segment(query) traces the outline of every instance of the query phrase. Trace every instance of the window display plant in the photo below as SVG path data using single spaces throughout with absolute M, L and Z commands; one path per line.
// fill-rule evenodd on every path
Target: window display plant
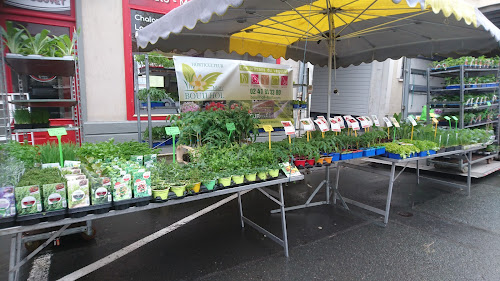
M 29 55 L 47 55 L 46 51 L 46 47 L 50 44 L 52 40 L 49 36 L 50 31 L 45 29 L 44 29 L 39 33 L 38 33 L 33 36 L 31 34 L 24 26 L 25 31 L 26 31 L 23 36 L 25 39 L 25 43 L 26 53 Z
M 31 121 L 31 115 L 28 109 L 16 109 L 14 112 L 14 119 L 15 123 L 14 125 L 15 129 L 27 129 L 32 128 Z
M 35 128 L 45 128 L 50 126 L 49 117 L 50 119 L 50 114 L 48 110 L 47 109 L 35 108 L 37 109 L 32 109 L 31 114 L 31 119 L 32 127 Z
M 25 33 L 24 35 L 25 30 L 21 28 L 14 27 L 13 21 L 6 21 L 5 25 L 7 25 L 5 29 L 0 26 L 0 31 L 4 45 L 8 48 L 10 53 L 17 54 L 22 54 L 25 43 Z
M 137 98 L 144 103 L 146 103 L 148 94 L 149 93 L 151 102 L 160 102 L 165 99 L 167 98 L 166 90 L 158 88 L 152 87 L 148 89 L 146 88 L 145 88 L 138 91 Z

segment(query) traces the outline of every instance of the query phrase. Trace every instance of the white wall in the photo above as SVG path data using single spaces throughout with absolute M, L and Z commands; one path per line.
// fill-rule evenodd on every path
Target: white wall
M 82 20 L 81 35 L 83 40 L 84 50 L 85 76 L 80 78 L 84 81 L 86 87 L 86 93 L 87 121 L 122 121 L 126 120 L 126 102 L 124 52 L 122 0 L 86 0 L 81 2 Z

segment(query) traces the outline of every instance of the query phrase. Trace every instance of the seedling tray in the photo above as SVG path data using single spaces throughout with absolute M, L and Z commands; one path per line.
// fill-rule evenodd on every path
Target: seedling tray
M 38 223 L 44 221 L 54 221 L 62 219 L 64 219 L 66 214 L 66 209 L 61 209 L 63 210 L 59 210 L 47 212 L 43 212 L 32 214 L 27 215 L 17 216 L 16 221 L 21 225 L 30 225 Z
M 95 213 L 96 209 L 99 213 L 100 210 L 102 213 L 102 209 L 110 208 L 109 207 L 110 202 L 106 204 L 92 205 L 84 207 L 80 207 L 76 208 L 68 209 L 68 213 L 71 218 L 80 218 L 92 213 Z
M 114 201 L 113 204 L 115 210 L 121 210 L 126 209 L 132 206 L 138 206 L 136 207 L 144 206 L 148 205 L 152 200 L 152 196 L 149 196 L 145 197 L 141 197 L 123 200 L 118 201 Z M 170 193 L 169 196 L 170 198 Z

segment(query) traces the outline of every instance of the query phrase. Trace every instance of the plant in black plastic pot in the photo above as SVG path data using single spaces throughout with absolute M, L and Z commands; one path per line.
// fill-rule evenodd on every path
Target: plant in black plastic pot
M 14 113 L 14 118 L 15 122 L 14 127 L 15 125 L 15 129 L 28 129 L 32 128 L 31 121 L 31 116 L 30 112 L 26 109 L 16 109 Z

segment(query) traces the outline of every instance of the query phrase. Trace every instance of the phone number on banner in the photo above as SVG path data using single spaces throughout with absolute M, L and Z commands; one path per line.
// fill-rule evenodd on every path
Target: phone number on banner
M 281 95 L 281 90 L 268 89 L 252 88 L 250 90 L 250 94 L 253 95 Z

